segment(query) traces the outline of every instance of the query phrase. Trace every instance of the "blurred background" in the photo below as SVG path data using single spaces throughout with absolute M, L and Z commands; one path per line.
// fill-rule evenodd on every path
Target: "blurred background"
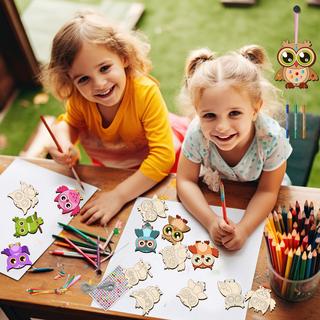
M 39 128 L 39 115 L 46 115 L 50 121 L 63 111 L 63 104 L 44 92 L 36 80 L 41 64 L 48 62 L 52 38 L 58 29 L 74 12 L 89 7 L 103 13 L 109 19 L 130 28 L 138 29 L 147 35 L 151 44 L 151 57 L 154 67 L 151 74 L 160 81 L 162 93 L 171 112 L 178 112 L 176 98 L 181 87 L 185 60 L 190 50 L 202 47 L 208 47 L 212 50 L 222 54 L 230 50 L 235 50 L 249 44 L 257 44 L 265 47 L 276 73 L 280 66 L 275 58 L 284 40 L 294 41 L 294 29 L 293 6 L 297 3 L 301 8 L 299 23 L 299 42 L 310 40 L 316 53 L 320 51 L 320 37 L 319 28 L 320 7 L 307 2 L 320 2 L 315 0 L 269 0 L 243 1 L 248 3 L 244 5 L 222 4 L 231 1 L 208 0 L 124 0 L 118 1 L 112 0 L 0 0 L 1 47 L 0 52 L 0 154 L 9 155 L 46 156 L 46 150 L 42 150 L 48 137 Z M 271 78 L 274 84 L 283 90 L 284 100 L 292 104 L 297 103 L 299 107 L 304 104 L 308 113 L 320 115 L 320 82 L 308 82 L 309 88 L 305 90 L 297 89 L 290 90 L 284 89 L 285 82 L 276 82 Z M 320 187 L 320 156 L 316 154 L 307 186 Z M 318 60 L 312 68 L 320 74 L 320 65 Z M 82 153 L 82 163 L 88 163 L 86 155 Z

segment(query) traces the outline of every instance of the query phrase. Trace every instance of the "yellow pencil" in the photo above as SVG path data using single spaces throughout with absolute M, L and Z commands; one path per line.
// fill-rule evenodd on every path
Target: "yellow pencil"
M 290 272 L 292 264 L 293 256 L 293 252 L 291 248 L 288 253 L 287 261 L 285 271 L 285 278 L 288 279 L 289 277 Z M 284 295 L 286 290 L 286 282 L 284 282 L 282 287 L 281 294 Z

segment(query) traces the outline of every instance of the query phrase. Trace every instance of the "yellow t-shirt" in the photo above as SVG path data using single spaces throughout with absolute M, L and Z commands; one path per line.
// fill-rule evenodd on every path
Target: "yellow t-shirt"
M 96 104 L 88 101 L 79 93 L 75 92 L 71 98 L 67 101 L 66 108 L 66 113 L 59 117 L 80 131 L 79 135 L 80 141 L 90 157 L 98 161 L 107 167 L 122 168 L 132 168 L 140 166 L 139 169 L 144 175 L 156 181 L 162 180 L 169 172 L 174 163 L 175 156 L 172 133 L 168 117 L 168 111 L 159 89 L 157 83 L 150 78 L 145 76 L 135 78 L 127 77 L 126 87 L 123 99 L 115 116 L 111 124 L 106 129 L 102 125 L 102 118 Z

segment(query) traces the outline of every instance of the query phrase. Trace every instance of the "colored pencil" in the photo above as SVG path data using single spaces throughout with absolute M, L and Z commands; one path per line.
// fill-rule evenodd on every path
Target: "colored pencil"
M 295 104 L 294 113 L 294 139 L 297 139 L 298 125 L 298 108 L 297 104 Z
M 73 247 L 67 243 L 58 241 L 55 241 L 54 243 L 55 245 L 71 249 L 73 249 Z M 92 254 L 96 253 L 97 250 L 92 248 L 83 247 L 79 245 L 77 246 L 80 247 L 81 250 L 87 253 L 92 253 Z M 100 249 L 100 254 L 103 255 L 108 255 L 111 253 L 108 251 L 104 251 Z
M 44 267 L 40 268 L 32 268 L 27 271 L 27 272 L 32 273 L 41 273 L 50 272 L 54 270 L 54 268 L 48 267 Z
M 48 252 L 51 253 L 49 254 L 63 256 L 67 257 L 82 258 L 86 258 L 83 255 L 77 252 L 70 251 L 58 250 L 52 250 Z M 87 255 L 91 260 L 91 258 L 95 259 L 96 257 L 96 255 L 94 254 L 87 254 Z
M 81 237 L 88 242 L 96 246 L 96 242 L 89 237 L 78 229 L 77 228 L 70 225 L 65 224 L 60 222 L 58 222 L 59 225 L 63 227 L 64 231 L 65 230 L 71 231 L 75 233 Z
M 101 263 L 100 250 L 100 238 L 98 235 L 97 240 L 97 248 L 96 253 L 97 257 L 96 261 L 97 267 L 96 272 L 99 276 L 102 272 L 100 267 Z
M 303 105 L 302 108 L 301 112 L 302 110 L 302 139 L 306 139 L 306 116 L 305 105 Z
M 91 248 L 96 249 L 96 245 L 91 244 L 86 242 L 82 242 L 72 239 L 68 239 L 71 241 L 75 244 L 81 247 Z M 52 237 L 58 240 L 65 241 L 65 238 L 62 236 L 57 235 L 53 234 Z
M 78 247 L 72 242 L 67 238 L 66 237 L 64 238 L 66 242 L 67 242 L 72 246 L 73 246 L 75 250 L 79 252 L 88 262 L 96 268 L 97 268 L 97 264 L 85 253 Z
M 47 123 L 44 117 L 41 114 L 40 118 L 43 123 L 48 131 L 50 135 L 57 147 L 59 152 L 63 153 L 63 151 L 59 143 L 53 133 L 51 129 Z M 77 182 L 83 191 L 85 191 L 84 187 L 76 171 L 72 165 L 71 170 Z
M 289 105 L 287 102 L 286 107 L 286 138 L 288 139 L 290 138 L 289 133 L 289 126 L 290 122 L 289 117 Z
M 225 196 L 224 185 L 222 181 L 220 181 L 220 197 L 222 209 L 223 214 L 223 218 L 227 224 L 229 223 L 228 220 L 226 206 Z

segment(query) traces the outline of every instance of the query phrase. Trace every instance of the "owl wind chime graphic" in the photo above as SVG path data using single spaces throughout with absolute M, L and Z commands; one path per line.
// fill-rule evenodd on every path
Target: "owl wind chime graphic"
M 305 41 L 302 43 L 298 43 L 298 36 L 299 16 L 301 9 L 297 4 L 293 9 L 294 13 L 294 42 L 284 41 L 277 55 L 277 59 L 282 68 L 276 73 L 275 78 L 276 81 L 286 81 L 285 88 L 290 89 L 298 88 L 303 89 L 308 89 L 307 81 L 317 81 L 319 78 L 315 71 L 311 67 L 316 61 L 316 54 L 312 48 L 312 45 L 310 41 Z

